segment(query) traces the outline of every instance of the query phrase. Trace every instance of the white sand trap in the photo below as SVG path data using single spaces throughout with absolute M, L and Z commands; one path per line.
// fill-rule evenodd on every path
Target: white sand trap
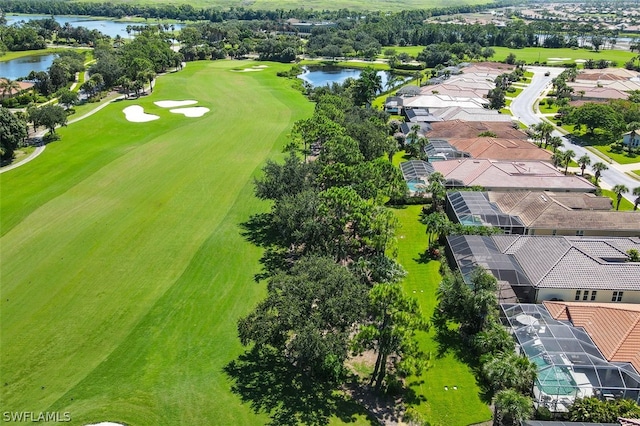
M 201 117 L 206 113 L 210 111 L 208 108 L 204 107 L 192 107 L 190 108 L 171 109 L 170 111 L 171 113 L 182 114 L 188 117 L 194 118 L 195 117 Z
M 564 61 L 571 60 L 571 58 L 567 58 L 565 57 L 563 58 L 552 57 L 548 58 L 548 60 L 559 61 Z
M 578 63 L 583 63 L 587 62 L 587 60 L 581 59 L 577 59 L 573 62 Z
M 84 426 L 125 426 L 123 425 L 118 423 L 110 422 L 99 422 L 101 423 L 92 424 L 88 424 Z
M 238 70 L 234 70 L 237 72 L 254 72 L 261 71 L 264 69 L 260 68 L 244 68 L 246 69 Z
M 199 101 L 193 100 L 187 100 L 179 101 L 168 100 L 164 101 L 158 101 L 154 102 L 155 105 L 162 108 L 170 108 L 181 107 L 195 104 Z
M 123 113 L 124 113 L 127 120 L 131 122 L 135 122 L 140 123 L 152 121 L 156 120 L 160 118 L 159 116 L 145 113 L 143 107 L 137 105 L 133 105 L 127 107 L 123 109 Z
M 268 68 L 268 66 L 266 65 L 257 65 L 252 67 L 253 68 L 261 69 Z

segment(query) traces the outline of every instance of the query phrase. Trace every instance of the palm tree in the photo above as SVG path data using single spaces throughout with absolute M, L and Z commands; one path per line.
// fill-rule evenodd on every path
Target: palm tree
M 447 217 L 443 212 L 434 212 L 422 218 L 421 222 L 427 226 L 426 232 L 428 236 L 428 248 L 430 249 L 440 236 L 441 237 L 447 233 L 449 228 L 450 222 Z
M 600 162 L 595 162 L 597 163 L 593 164 L 592 169 L 594 170 L 595 184 L 598 185 L 598 181 L 601 175 L 602 171 L 608 170 L 608 166 L 604 163 Z
M 420 87 L 422 78 L 422 74 L 420 71 L 416 71 L 413 76 L 413 77 L 416 81 L 418 87 Z
M 10 78 L 5 78 L 0 80 L 0 89 L 2 92 L 2 98 L 4 98 L 8 95 L 9 96 L 11 96 L 15 90 L 16 93 L 20 91 L 20 87 L 19 83 L 15 80 L 9 79 Z
M 535 139 L 539 140 L 540 142 L 539 146 L 542 147 L 542 143 L 544 142 L 544 146 L 545 150 L 549 143 L 554 127 L 552 124 L 546 122 L 542 122 L 532 126 L 532 128 L 536 135 Z
M 482 372 L 493 392 L 508 389 L 514 389 L 522 393 L 527 393 L 532 389 L 537 373 L 537 366 L 533 363 L 529 361 L 527 357 L 519 355 L 512 351 L 492 356 L 482 365 Z
M 494 426 L 517 426 L 521 425 L 523 421 L 529 418 L 533 412 L 533 403 L 530 397 L 522 395 L 518 391 L 511 389 L 507 389 L 497 393 L 494 403 Z
M 587 166 L 591 164 L 591 160 L 588 154 L 584 154 L 577 161 L 580 166 L 581 170 L 581 176 L 585 177 L 584 176 L 584 172 Z
M 567 150 L 563 152 L 562 156 L 562 160 L 563 164 L 565 167 L 564 174 L 567 175 L 568 167 L 571 161 L 575 156 L 575 152 L 572 150 Z
M 549 140 L 549 146 L 550 144 L 553 148 L 553 152 L 555 153 L 559 147 L 561 147 L 563 144 L 562 138 L 557 136 L 552 136 Z
M 446 196 L 446 189 L 445 185 L 446 181 L 442 173 L 438 172 L 435 172 L 428 176 L 428 192 L 430 192 L 432 196 L 432 201 L 435 211 L 438 211 L 444 204 L 444 200 Z
M 625 185 L 621 184 L 616 184 L 612 189 L 612 191 L 616 194 L 617 202 L 616 206 L 616 210 L 619 210 L 619 206 L 621 202 L 623 195 L 621 194 L 627 193 L 630 191 L 629 190 Z
M 634 211 L 636 211 L 637 210 L 639 205 L 640 205 L 640 187 L 635 187 L 632 193 L 636 198 L 634 201 Z

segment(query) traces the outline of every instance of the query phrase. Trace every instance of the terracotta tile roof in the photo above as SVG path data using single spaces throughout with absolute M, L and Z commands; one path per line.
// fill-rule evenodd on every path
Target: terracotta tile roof
M 469 152 L 473 158 L 479 158 L 499 160 L 535 160 L 550 161 L 551 157 L 551 153 L 545 150 L 539 148 L 534 144 L 521 139 L 511 139 L 484 137 L 468 138 L 461 139 L 457 138 L 448 139 L 449 143 L 462 151 Z
M 511 123 L 503 122 L 483 122 L 471 121 L 454 120 L 442 122 L 433 123 L 433 128 L 428 135 L 429 138 L 445 139 L 454 138 L 474 138 L 478 137 L 480 133 L 487 131 L 494 132 L 498 138 L 517 139 L 528 140 L 528 135 L 519 129 L 515 129 Z
M 537 190 L 591 192 L 596 189 L 591 183 L 577 176 L 566 176 L 557 170 L 550 164 L 543 161 L 521 160 L 516 161 L 477 159 L 461 159 L 459 160 L 440 161 L 433 164 L 436 171 L 441 172 L 447 180 L 457 181 L 466 186 L 481 186 L 488 190 L 505 191 L 518 189 L 525 190 Z
M 10 90 L 12 91 L 6 95 L 7 97 L 16 95 L 17 94 L 25 90 L 27 90 L 33 87 L 34 85 L 33 83 L 22 81 L 17 81 L 18 84 L 20 88 L 18 90 L 14 89 Z M 4 78 L 0 78 L 0 82 L 4 82 L 7 80 Z
M 604 80 L 627 80 L 638 76 L 640 75 L 637 71 L 628 70 L 624 68 L 607 68 L 603 69 L 585 69 L 581 70 L 576 79 Z
M 553 317 L 560 320 L 570 320 L 574 326 L 583 327 L 598 347 L 607 360 L 614 362 L 630 362 L 636 370 L 640 372 L 640 305 L 634 304 L 583 303 L 577 302 L 543 302 L 545 306 Z

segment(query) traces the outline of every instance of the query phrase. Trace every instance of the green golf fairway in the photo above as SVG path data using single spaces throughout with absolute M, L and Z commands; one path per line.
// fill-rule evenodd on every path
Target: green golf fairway
M 153 95 L 115 102 L 88 118 L 58 131 L 63 139 L 48 146 L 42 155 L 27 165 L 0 175 L 1 251 L 0 345 L 2 411 L 70 412 L 73 425 L 111 421 L 136 425 L 188 425 L 265 424 L 267 416 L 257 415 L 232 392 L 223 367 L 243 351 L 236 336 L 236 321 L 264 297 L 264 287 L 254 282 L 260 251 L 242 238 L 238 224 L 268 205 L 254 198 L 252 180 L 266 159 L 278 155 L 294 121 L 311 116 L 313 105 L 274 73 L 291 65 L 270 64 L 260 72 L 232 72 L 232 67 L 249 68 L 255 63 L 224 61 L 191 63 L 182 71 L 159 78 Z M 194 100 L 211 111 L 199 118 L 189 118 L 152 104 L 160 100 Z M 137 104 L 160 119 L 146 123 L 128 123 L 122 109 Z

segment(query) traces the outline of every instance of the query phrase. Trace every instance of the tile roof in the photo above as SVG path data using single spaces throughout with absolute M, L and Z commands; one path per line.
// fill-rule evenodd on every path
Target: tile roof
M 585 69 L 581 70 L 576 79 L 604 80 L 626 80 L 640 76 L 640 73 L 630 70 L 623 68 L 607 68 L 603 69 Z
M 19 87 L 15 89 L 11 89 L 10 93 L 7 93 L 6 96 L 9 97 L 17 94 L 25 90 L 27 90 L 33 87 L 34 83 L 23 81 L 16 81 L 16 82 Z M 0 78 L 0 81 L 5 82 L 8 80 L 5 78 Z
M 508 192 L 490 191 L 489 200 L 497 205 L 502 212 L 513 216 L 518 216 L 528 228 L 535 229 L 580 230 L 599 230 L 604 229 L 620 231 L 628 231 L 630 235 L 640 235 L 640 212 L 611 210 L 611 200 L 607 197 L 601 197 L 587 193 L 559 193 L 536 191 L 516 191 Z
M 472 109 L 457 107 L 432 109 L 434 114 L 440 117 L 442 121 L 447 121 L 458 120 L 468 122 L 499 122 L 510 123 L 512 128 L 513 118 L 509 115 L 503 114 L 498 111 L 483 108 L 483 109 L 472 108 Z
M 435 170 L 441 172 L 447 180 L 463 186 L 480 186 L 490 190 L 513 190 L 519 188 L 523 190 L 553 190 L 587 192 L 592 192 L 596 189 L 591 183 L 577 176 L 566 176 L 554 168 L 551 164 L 541 161 L 520 161 L 514 162 L 502 160 L 492 161 L 484 159 L 460 159 L 458 160 L 442 161 L 434 163 Z
M 546 274 L 539 279 L 536 286 L 540 288 L 572 288 L 595 289 L 640 290 L 640 264 L 634 263 L 604 262 L 595 259 L 576 247 L 572 247 L 560 258 Z
M 465 108 L 484 108 L 484 105 L 489 103 L 486 99 L 478 97 L 457 97 L 441 94 L 435 94 L 431 95 L 421 95 L 403 98 L 403 106 L 410 108 L 444 108 L 457 106 Z
M 640 305 L 635 304 L 593 303 L 586 304 L 578 302 L 546 302 L 542 302 L 553 317 L 560 320 L 570 320 L 574 326 L 583 327 L 598 347 L 607 360 L 614 362 L 629 362 L 640 372 Z
M 473 158 L 477 158 L 499 160 L 533 160 L 550 161 L 551 157 L 551 153 L 545 150 L 539 148 L 534 144 L 521 139 L 510 139 L 486 137 L 475 137 L 477 138 L 466 139 L 454 138 L 448 139 L 449 143 L 459 149 L 470 153 Z
M 471 138 L 478 137 L 480 133 L 488 131 L 494 132 L 498 138 L 503 138 L 528 140 L 528 136 L 525 132 L 513 127 L 513 123 L 501 122 L 481 122 L 473 121 L 453 120 L 433 124 L 433 130 L 430 132 L 429 137 L 446 139 L 449 138 Z
M 640 248 L 640 238 L 632 237 L 573 237 L 551 236 L 496 235 L 490 237 L 470 236 L 458 237 L 463 239 L 467 247 L 473 247 L 471 252 L 464 254 L 466 264 L 470 265 L 491 262 L 494 257 L 508 256 L 523 272 L 533 287 L 543 288 L 636 291 L 640 289 L 640 262 L 627 262 L 626 251 L 630 248 Z M 458 257 L 462 254 L 457 254 L 452 246 L 454 256 Z

